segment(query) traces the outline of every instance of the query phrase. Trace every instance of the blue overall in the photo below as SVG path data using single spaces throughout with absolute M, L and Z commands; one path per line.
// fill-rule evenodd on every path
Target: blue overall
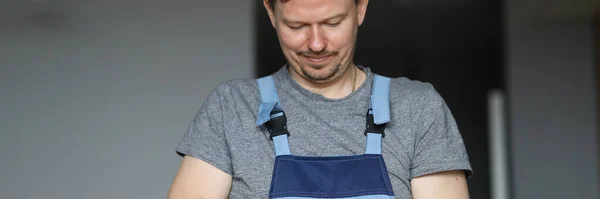
M 389 94 L 390 78 L 375 75 L 372 91 L 370 109 L 365 111 L 367 120 L 365 134 L 367 138 L 366 152 L 362 155 L 321 157 L 309 156 L 297 156 L 291 154 L 288 140 L 287 119 L 279 100 L 272 76 L 267 76 L 257 80 L 262 102 L 259 109 L 257 121 L 257 126 L 265 125 L 269 131 L 270 137 L 273 141 L 276 155 L 269 195 L 271 199 L 335 198 L 360 199 L 395 199 L 385 164 L 381 152 L 381 141 L 385 135 L 383 131 L 386 123 L 390 121 L 389 104 Z

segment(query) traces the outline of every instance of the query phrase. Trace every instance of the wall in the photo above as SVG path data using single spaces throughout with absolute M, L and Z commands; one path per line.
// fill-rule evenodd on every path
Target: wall
M 120 1 L 115 0 L 95 1 L 34 1 L 0 0 L 0 129 L 0 198 L 53 198 L 57 199 L 82 198 L 164 198 L 180 161 L 174 150 L 192 118 L 213 87 L 226 79 L 252 77 L 252 11 L 250 1 L 183 1 L 136 0 Z
M 507 80 L 510 108 L 510 113 L 513 171 L 513 193 L 515 199 L 539 198 L 553 199 L 564 198 L 599 198 L 597 137 L 596 112 L 596 93 L 593 60 L 593 43 L 591 19 L 550 21 L 542 22 L 531 18 L 528 1 L 506 0 L 507 74 Z

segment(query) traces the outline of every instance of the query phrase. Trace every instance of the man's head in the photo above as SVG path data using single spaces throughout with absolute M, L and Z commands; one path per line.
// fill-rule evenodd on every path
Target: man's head
M 314 83 L 328 83 L 340 77 L 348 67 L 352 66 L 358 27 L 362 24 L 365 16 L 368 0 L 263 0 L 263 4 L 267 10 L 273 26 L 276 30 L 282 50 L 291 68 L 302 77 Z

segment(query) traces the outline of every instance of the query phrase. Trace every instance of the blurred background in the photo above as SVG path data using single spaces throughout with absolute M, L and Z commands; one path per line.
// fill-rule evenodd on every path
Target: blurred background
M 180 161 L 174 150 L 192 119 L 213 87 L 228 79 L 252 78 L 268 74 L 280 68 L 285 63 L 276 37 L 260 1 L 108 0 L 0 0 L 0 198 L 165 198 Z M 445 99 L 459 124 L 475 173 L 469 181 L 471 197 L 500 199 L 561 198 L 600 199 L 598 101 L 600 63 L 600 4 L 595 0 L 371 0 L 365 22 L 359 31 L 356 63 L 388 76 L 403 76 L 432 83 Z

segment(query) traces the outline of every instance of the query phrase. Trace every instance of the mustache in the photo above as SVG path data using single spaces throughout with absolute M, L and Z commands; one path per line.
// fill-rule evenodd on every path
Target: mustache
M 329 56 L 333 56 L 338 54 L 338 52 L 336 51 L 324 51 L 316 53 L 311 51 L 298 51 L 296 54 L 300 56 L 303 56 L 311 58 L 316 58 Z

